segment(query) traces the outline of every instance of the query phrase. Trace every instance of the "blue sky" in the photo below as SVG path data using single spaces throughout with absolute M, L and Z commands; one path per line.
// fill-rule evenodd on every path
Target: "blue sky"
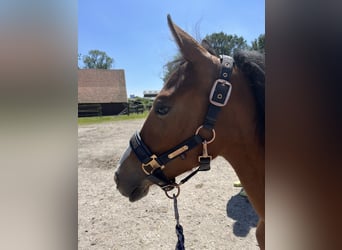
M 144 90 L 160 90 L 164 84 L 161 78 L 163 74 L 163 66 L 176 54 L 177 49 L 167 25 L 166 17 L 169 13 L 175 23 L 197 39 L 202 38 L 208 34 L 222 31 L 228 34 L 236 34 L 245 38 L 249 44 L 253 40 L 265 32 L 265 4 L 263 0 L 184 0 L 100 0 L 96 1 L 84 0 L 78 0 L 78 52 L 83 55 L 87 54 L 89 50 L 96 49 L 104 51 L 115 60 L 113 68 L 125 70 L 127 92 L 128 96 L 132 94 L 142 96 Z M 83 68 L 83 63 L 79 60 L 79 65 Z

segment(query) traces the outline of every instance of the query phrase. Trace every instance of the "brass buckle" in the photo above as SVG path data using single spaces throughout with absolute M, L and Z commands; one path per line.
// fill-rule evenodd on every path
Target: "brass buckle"
M 146 164 L 142 163 L 142 169 L 146 175 L 151 175 L 155 169 L 159 168 L 163 169 L 164 166 L 160 166 L 160 165 L 156 159 L 157 159 L 157 156 L 156 155 L 152 155 L 151 158 L 153 159 L 147 163 Z M 150 169 L 148 169 L 145 167 L 150 167 Z

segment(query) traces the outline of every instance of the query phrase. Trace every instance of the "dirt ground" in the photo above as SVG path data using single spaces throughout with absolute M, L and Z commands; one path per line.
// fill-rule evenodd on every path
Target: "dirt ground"
M 118 160 L 128 145 L 129 138 L 135 131 L 140 129 L 144 120 L 133 120 L 90 125 L 83 125 L 78 128 L 78 224 L 78 249 L 107 249 L 134 250 L 175 249 L 176 241 L 173 201 L 167 198 L 162 190 L 157 187 L 152 187 L 148 195 L 135 203 L 131 203 L 117 191 L 113 180 L 113 176 Z M 258 249 L 255 237 L 255 229 L 257 222 L 257 216 L 247 199 L 238 195 L 240 188 L 233 187 L 233 182 L 239 180 L 230 165 L 222 158 L 219 157 L 212 162 L 212 169 L 207 172 L 200 172 L 187 183 L 181 187 L 181 193 L 178 199 L 180 222 L 184 229 L 185 243 L 186 249 Z

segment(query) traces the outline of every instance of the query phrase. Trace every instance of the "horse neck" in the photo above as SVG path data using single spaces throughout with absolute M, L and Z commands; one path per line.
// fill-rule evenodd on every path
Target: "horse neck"
M 235 96 L 235 99 L 229 106 L 229 102 L 222 112 L 222 117 L 218 125 L 217 131 L 219 143 L 220 144 L 219 155 L 223 156 L 231 165 L 234 169 L 251 200 L 259 215 L 260 216 L 264 216 L 264 201 L 265 171 L 265 163 L 264 146 L 257 133 L 256 124 L 256 119 L 257 112 L 254 97 L 246 84 L 245 92 L 243 96 Z M 237 99 L 245 101 L 242 103 L 235 102 Z
M 232 79 L 235 83 L 232 90 L 236 92 L 232 94 L 231 99 L 228 103 L 222 110 L 218 121 L 217 128 L 219 136 L 222 140 L 220 144 L 222 149 L 220 150 L 223 157 L 224 157 L 234 165 L 233 167 L 242 165 L 243 167 L 237 169 L 238 172 L 242 171 L 246 169 L 246 163 L 249 166 L 264 166 L 264 146 L 262 141 L 258 134 L 257 125 L 257 120 L 258 112 L 256 107 L 256 103 L 250 84 L 243 74 L 237 70 L 233 71 Z
M 232 166 L 240 178 L 243 179 L 245 175 L 249 175 L 252 173 L 255 177 L 255 175 L 259 175 L 256 171 L 264 168 L 265 161 L 264 148 L 260 143 L 258 138 L 254 137 L 248 138 L 245 136 L 241 136 L 239 142 L 230 143 L 228 147 L 224 147 L 221 152 L 220 155 L 224 157 Z M 264 175 L 264 171 L 260 171 L 260 175 Z
M 224 148 L 220 155 L 224 157 L 228 161 L 235 171 L 242 185 L 246 191 L 249 197 L 249 199 L 253 205 L 256 211 L 261 218 L 264 218 L 265 204 L 265 162 L 264 147 L 260 143 L 258 138 L 254 136 L 254 137 L 249 138 L 246 136 L 241 136 L 241 141 L 237 143 L 234 143 L 229 147 Z

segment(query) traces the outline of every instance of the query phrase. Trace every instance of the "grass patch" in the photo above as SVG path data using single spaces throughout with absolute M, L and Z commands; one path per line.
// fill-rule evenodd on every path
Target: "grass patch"
M 98 123 L 111 122 L 115 121 L 130 120 L 146 118 L 148 114 L 148 113 L 146 110 L 144 113 L 125 115 L 110 116 L 92 117 L 79 117 L 78 120 L 78 125 L 96 124 Z

